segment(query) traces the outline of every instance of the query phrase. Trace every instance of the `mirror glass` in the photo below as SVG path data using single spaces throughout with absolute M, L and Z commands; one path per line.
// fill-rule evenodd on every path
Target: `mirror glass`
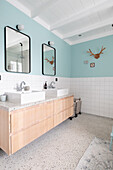
M 56 75 L 56 49 L 55 48 L 50 46 L 51 45 L 43 44 L 42 45 L 42 73 L 45 75 L 53 76 Z
M 14 29 L 8 26 L 6 27 L 5 28 L 5 70 L 9 72 L 24 73 L 30 73 L 31 70 L 30 65 L 31 64 L 30 57 L 30 38 L 29 36 Z

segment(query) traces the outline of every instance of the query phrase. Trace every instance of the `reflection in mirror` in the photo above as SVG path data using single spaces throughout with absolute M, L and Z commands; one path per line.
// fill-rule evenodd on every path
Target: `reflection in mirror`
M 5 28 L 5 67 L 6 71 L 20 73 L 30 73 L 30 66 L 31 62 L 30 59 L 30 38 L 29 36 L 14 29 L 8 26 L 6 27 Z
M 42 72 L 44 75 L 48 75 L 52 76 L 56 75 L 56 49 L 55 48 L 50 46 L 51 45 L 43 44 L 42 45 Z

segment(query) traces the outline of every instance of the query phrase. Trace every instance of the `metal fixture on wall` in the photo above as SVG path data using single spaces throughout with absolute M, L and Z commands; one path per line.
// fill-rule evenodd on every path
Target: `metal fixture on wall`
M 17 26 L 16 24 L 16 28 L 19 32 L 20 31 L 24 30 L 24 25 L 22 25 L 18 24 Z
M 48 41 L 48 45 L 50 45 L 50 46 L 54 45 L 54 42 L 52 41 Z

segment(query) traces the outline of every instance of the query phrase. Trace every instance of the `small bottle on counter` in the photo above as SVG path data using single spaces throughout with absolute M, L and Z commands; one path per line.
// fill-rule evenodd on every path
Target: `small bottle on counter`
M 45 89 L 47 89 L 47 81 L 45 81 L 44 88 Z

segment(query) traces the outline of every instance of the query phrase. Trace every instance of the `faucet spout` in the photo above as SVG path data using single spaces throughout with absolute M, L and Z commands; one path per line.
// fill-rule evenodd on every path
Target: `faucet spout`
M 49 86 L 49 88 L 55 88 L 55 85 L 54 87 L 55 83 L 56 82 L 52 81 Z M 53 84 L 54 84 L 54 85 L 53 86 Z
M 17 91 L 23 91 L 24 89 L 25 83 L 26 85 L 25 81 L 23 81 L 19 84 L 21 85 L 17 88 Z
M 26 84 L 23 80 L 20 85 L 21 92 L 24 88 L 25 83 Z

